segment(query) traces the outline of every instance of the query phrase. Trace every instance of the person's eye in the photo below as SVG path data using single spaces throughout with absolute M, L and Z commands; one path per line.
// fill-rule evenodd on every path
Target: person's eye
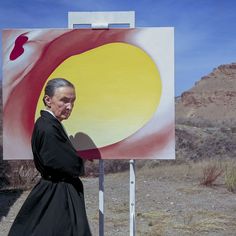
M 65 103 L 68 103 L 69 101 L 70 100 L 66 98 L 62 98 L 61 101 Z

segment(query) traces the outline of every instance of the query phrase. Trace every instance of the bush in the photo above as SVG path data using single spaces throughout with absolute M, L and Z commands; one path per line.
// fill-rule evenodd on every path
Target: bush
M 209 164 L 205 167 L 204 167 L 203 171 L 203 175 L 202 179 L 200 183 L 202 185 L 209 186 L 213 186 L 217 178 L 221 175 L 222 175 L 223 171 L 222 168 L 217 165 L 218 164 L 212 163 L 214 164 Z

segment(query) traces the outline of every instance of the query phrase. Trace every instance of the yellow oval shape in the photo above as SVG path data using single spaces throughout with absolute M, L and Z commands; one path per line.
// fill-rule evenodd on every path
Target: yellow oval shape
M 81 54 L 72 56 L 68 58 L 59 65 L 50 76 L 48 80 L 59 77 L 67 79 L 74 84 L 77 97 L 73 112 L 68 120 L 62 121 L 69 135 L 74 135 L 79 132 L 87 134 L 93 141 L 97 147 L 101 147 L 121 141 L 134 133 L 148 122 L 155 112 L 159 103 L 161 94 L 161 81 L 159 72 L 155 64 L 149 56 L 141 49 L 135 46 L 124 43 L 113 43 L 104 45 Z M 44 108 L 42 101 L 44 91 L 43 87 L 38 103 L 36 113 L 36 119 L 39 115 L 40 110 Z

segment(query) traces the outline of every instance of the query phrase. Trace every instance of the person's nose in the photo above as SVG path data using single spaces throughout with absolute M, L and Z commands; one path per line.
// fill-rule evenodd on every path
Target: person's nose
M 73 106 L 72 103 L 68 103 L 66 107 L 67 110 L 72 110 Z

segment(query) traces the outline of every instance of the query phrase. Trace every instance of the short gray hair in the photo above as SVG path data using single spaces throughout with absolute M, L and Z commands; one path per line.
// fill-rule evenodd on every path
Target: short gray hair
M 46 85 L 45 88 L 44 93 L 43 102 L 46 106 L 46 104 L 44 99 L 46 94 L 47 95 L 50 97 L 54 96 L 55 92 L 56 89 L 62 87 L 69 87 L 74 88 L 74 85 L 70 82 L 67 80 L 63 78 L 56 78 L 49 80 Z

